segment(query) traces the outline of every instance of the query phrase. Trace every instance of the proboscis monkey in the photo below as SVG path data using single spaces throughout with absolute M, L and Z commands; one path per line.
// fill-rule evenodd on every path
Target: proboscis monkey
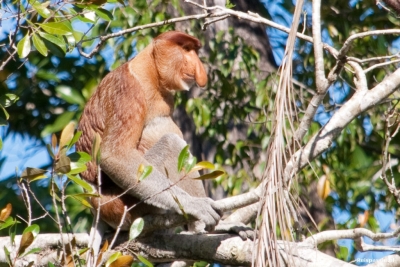
M 197 53 L 201 45 L 198 39 L 184 33 L 172 31 L 160 35 L 133 59 L 106 75 L 85 107 L 78 127 L 83 133 L 77 144 L 77 150 L 91 153 L 95 132 L 101 136 L 100 152 L 101 181 L 100 218 L 115 229 L 119 225 L 124 211 L 124 206 L 130 207 L 141 200 L 145 201 L 129 211 L 121 228 L 127 230 L 135 219 L 144 215 L 171 212 L 183 214 L 174 197 L 178 199 L 186 214 L 195 220 L 203 222 L 207 229 L 212 229 L 220 219 L 221 211 L 212 199 L 207 198 L 201 181 L 190 179 L 184 179 L 171 187 L 182 176 L 177 171 L 177 165 L 164 167 L 164 163 L 177 159 L 181 150 L 186 144 L 178 127 L 172 120 L 175 91 L 188 90 L 195 83 L 204 88 L 207 82 L 207 75 Z M 83 178 L 92 184 L 97 185 L 97 165 L 90 163 L 87 171 L 82 174 Z M 144 180 L 138 183 L 136 175 L 141 164 L 145 166 L 153 164 L 153 172 Z M 90 200 L 94 208 L 98 208 L 98 199 Z

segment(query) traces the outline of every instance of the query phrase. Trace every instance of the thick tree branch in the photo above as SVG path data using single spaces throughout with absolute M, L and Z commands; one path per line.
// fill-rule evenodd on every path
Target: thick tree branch
M 327 124 L 301 149 L 294 154 L 288 163 L 285 170 L 285 180 L 289 181 L 296 173 L 324 151 L 329 148 L 333 141 L 341 132 L 344 128 L 346 126 L 360 114 L 386 98 L 396 90 L 400 84 L 400 69 L 398 69 L 368 92 L 368 88 L 358 88 L 357 92 L 335 113 Z
M 252 259 L 253 242 L 249 240 L 243 241 L 240 237 L 224 234 L 198 235 L 178 235 L 156 235 L 131 242 L 125 241 L 102 258 L 107 260 L 109 256 L 117 250 L 135 256 L 134 253 L 139 254 L 144 257 L 153 262 L 171 262 L 175 260 L 204 260 L 210 262 L 216 262 L 224 264 L 235 265 L 250 266 Z M 288 260 L 289 255 L 287 250 L 294 256 L 292 262 L 297 266 L 319 267 L 320 266 L 344 266 L 349 267 L 353 265 L 334 258 L 318 251 L 311 245 L 307 243 L 285 243 L 278 241 L 279 253 L 284 261 Z M 57 262 L 57 252 L 61 241 L 58 234 L 51 235 L 39 235 L 30 248 L 38 247 L 42 249 L 42 253 L 29 255 L 25 260 L 18 260 L 16 266 L 22 266 L 33 260 L 35 266 L 47 266 L 47 262 Z M 76 234 L 78 247 L 87 245 L 90 237 L 86 234 Z M 0 249 L 0 267 L 7 266 L 5 263 L 4 251 Z M 0 238 L 0 243 L 5 245 L 11 250 L 9 243 L 3 243 L 3 238 Z M 17 246 L 20 241 L 20 235 L 16 239 Z

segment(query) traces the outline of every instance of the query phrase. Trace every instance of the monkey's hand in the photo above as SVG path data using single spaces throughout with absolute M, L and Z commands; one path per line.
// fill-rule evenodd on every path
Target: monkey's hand
M 185 199 L 185 202 L 180 205 L 178 204 L 181 209 L 179 213 L 185 215 L 185 214 L 192 218 L 205 224 L 205 231 L 213 231 L 215 226 L 217 225 L 223 213 L 222 212 L 217 205 L 215 201 L 209 198 L 190 197 Z
M 238 222 L 234 223 L 230 223 L 222 221 L 221 220 L 217 226 L 216 225 L 215 232 L 226 233 L 234 233 L 238 235 L 243 239 L 241 240 L 248 240 L 246 239 L 254 240 L 256 237 L 256 231 L 242 223 Z

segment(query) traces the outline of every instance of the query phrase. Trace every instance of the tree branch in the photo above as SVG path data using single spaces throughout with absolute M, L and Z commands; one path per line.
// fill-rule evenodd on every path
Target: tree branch
M 398 69 L 380 83 L 370 90 L 368 88 L 359 90 L 335 113 L 327 124 L 316 134 L 315 134 L 305 146 L 294 154 L 288 163 L 285 170 L 285 180 L 289 181 L 296 173 L 324 151 L 329 148 L 333 141 L 350 122 L 363 112 L 372 107 L 381 101 L 386 98 L 396 90 L 400 84 L 400 69 Z

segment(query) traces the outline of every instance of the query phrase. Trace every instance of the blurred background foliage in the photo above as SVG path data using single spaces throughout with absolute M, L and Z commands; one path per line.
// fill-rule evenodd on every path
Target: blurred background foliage
M 85 104 L 102 78 L 109 72 L 133 57 L 161 32 L 176 29 L 185 31 L 201 39 L 204 46 L 200 56 L 208 70 L 209 82 L 205 89 L 195 88 L 190 92 L 177 95 L 177 112 L 175 116 L 195 155 L 212 161 L 227 171 L 227 175 L 206 186 L 215 199 L 240 193 L 256 185 L 265 165 L 264 152 L 269 140 L 269 129 L 277 79 L 276 66 L 281 60 L 287 35 L 274 29 L 252 24 L 242 25 L 232 18 L 222 25 L 211 26 L 205 31 L 201 30 L 202 21 L 194 20 L 185 24 L 172 24 L 138 31 L 108 40 L 91 59 L 80 55 L 76 47 L 80 45 L 87 54 L 94 48 L 99 39 L 91 38 L 129 28 L 202 11 L 180 1 L 152 1 L 138 0 L 125 2 L 124 6 L 115 1 L 54 2 L 36 0 L 15 2 L 6 0 L 1 2 L 1 24 L 4 30 L 0 35 L 0 66 L 5 66 L 0 72 L 0 98 L 11 93 L 19 99 L 6 109 L 9 114 L 8 125 L 3 127 L 3 139 L 18 135 L 35 140 L 42 146 L 49 141 L 48 136 L 59 131 L 72 120 L 77 121 Z M 385 136 L 385 115 L 391 107 L 397 115 L 397 93 L 388 100 L 363 114 L 345 128 L 332 147 L 300 173 L 294 193 L 299 195 L 316 222 L 319 230 L 360 226 L 360 214 L 368 217 L 361 226 L 375 231 L 389 231 L 397 223 L 398 205 L 380 178 L 376 178 L 376 173 L 380 170 Z M 395 14 L 384 9 L 373 0 L 361 1 L 336 0 L 322 3 L 322 40 L 338 49 L 351 34 L 377 29 L 398 28 L 399 21 Z M 315 86 L 313 49 L 311 44 L 297 40 L 293 76 L 295 80 L 297 108 L 301 117 L 313 94 Z M 400 44 L 398 36 L 384 35 L 357 39 L 347 55 L 361 59 L 382 58 L 361 63 L 364 69 L 379 63 L 396 59 L 382 57 L 398 53 Z M 354 92 L 353 75 L 349 70 L 345 70 L 338 81 L 331 87 L 312 124 L 304 142 L 320 129 L 332 115 Z M 249 1 L 231 1 L 237 10 L 256 12 L 289 28 L 294 7 L 292 1 L 253 0 Z M 26 212 L 14 176 L 0 178 L 0 208 L 11 202 L 14 208 L 13 215 L 25 216 Z M 69 212 L 77 231 L 87 230 L 90 222 L 90 212 L 72 201 L 67 204 Z M 398 66 L 393 64 L 367 72 L 370 89 Z M 316 183 L 324 174 L 331 183 L 332 192 L 324 201 L 316 195 Z M 51 201 L 47 183 L 41 182 L 34 187 L 37 196 L 45 207 L 51 209 Z M 311 36 L 311 1 L 306 1 L 300 29 Z M 398 134 L 388 146 L 393 161 L 400 157 Z M 57 232 L 57 225 L 44 218 L 40 221 L 41 232 Z M 385 228 L 378 219 L 379 212 L 392 214 L 390 226 Z M 337 63 L 330 54 L 325 53 L 326 73 Z M 333 248 L 331 252 L 349 260 L 355 254 Z M 10 168 L 7 158 L 7 151 L 2 151 L 0 160 L 1 168 Z M 396 162 L 388 173 L 397 181 L 400 173 Z M 310 231 L 317 232 L 303 210 L 299 208 Z M 65 32 L 59 35 L 45 27 L 45 23 Z M 19 48 L 10 61 L 5 61 L 13 50 L 11 46 Z M 21 41 L 25 37 L 32 39 L 29 46 Z M 41 216 L 40 209 L 34 209 L 34 216 Z M 19 21 L 15 15 L 19 10 L 23 13 Z M 48 168 L 50 163 L 33 167 Z

